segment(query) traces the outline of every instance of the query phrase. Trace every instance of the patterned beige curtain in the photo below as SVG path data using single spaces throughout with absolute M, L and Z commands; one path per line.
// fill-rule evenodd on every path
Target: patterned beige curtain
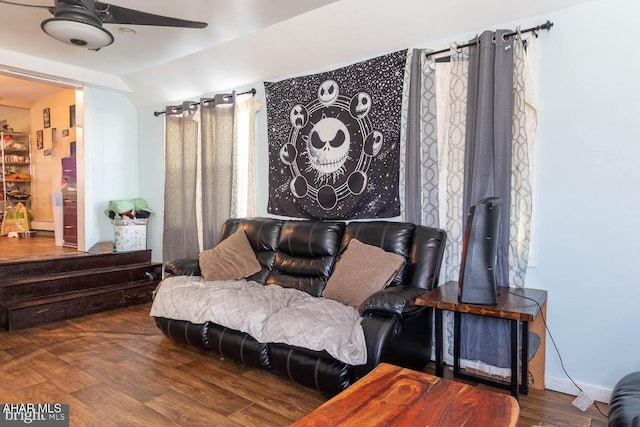
M 403 97 L 403 131 L 401 138 L 400 193 L 406 195 L 401 200 L 402 219 L 447 230 L 447 242 L 442 271 L 441 283 L 458 279 L 463 234 L 462 225 L 462 202 L 465 134 L 468 76 L 468 50 L 452 48 L 449 62 L 435 62 L 434 58 L 427 57 L 426 50 L 415 50 L 408 56 Z M 412 103 L 411 108 L 419 108 L 419 120 L 408 118 L 416 112 L 410 112 L 409 99 L 417 96 L 408 89 L 416 83 L 420 88 L 418 104 Z M 416 205 L 416 201 L 410 202 L 410 198 L 419 199 L 420 212 L 411 213 L 411 205 Z M 410 176 L 411 163 L 417 164 L 418 174 L 414 177 Z M 420 61 L 420 68 L 415 65 L 416 61 Z
M 255 184 L 255 117 L 261 106 L 256 97 L 251 96 L 237 102 L 234 121 L 235 127 L 234 133 L 235 139 L 233 161 L 236 166 L 237 173 L 233 173 L 232 182 L 231 209 L 231 215 L 235 217 L 253 217 L 257 215 Z
M 411 52 L 408 52 L 403 91 L 402 123 L 400 141 L 400 194 L 405 196 L 400 198 L 401 211 L 404 221 L 436 227 L 440 226 L 438 210 L 432 208 L 438 205 L 438 188 L 439 184 L 438 167 L 438 154 L 436 121 L 437 113 L 435 81 L 435 63 L 427 59 L 427 50 L 415 49 Z
M 201 191 L 199 202 L 201 215 L 198 224 L 198 232 L 202 250 L 214 247 L 218 243 L 220 229 L 224 221 L 231 216 L 232 182 L 234 172 L 234 119 L 236 106 L 234 93 L 227 102 L 211 102 L 206 105 L 204 100 L 200 101 L 202 106 L 199 119 L 201 128 L 200 165 L 199 187 Z
M 255 116 L 260 107 L 259 101 L 253 96 L 245 96 L 239 100 L 234 93 L 230 95 L 216 97 L 213 102 L 203 105 L 200 116 L 201 126 L 200 168 L 201 174 L 199 186 L 202 190 L 199 202 L 202 214 L 198 224 L 199 235 L 202 243 L 201 250 L 212 248 L 218 243 L 220 230 L 224 221 L 232 217 L 248 217 L 256 215 L 255 175 Z
M 509 284 L 516 287 L 524 287 L 531 239 L 530 231 L 532 220 L 532 187 L 531 166 L 537 127 L 537 115 L 532 61 L 528 59 L 534 55 L 527 55 L 523 43 L 514 43 L 514 99 L 511 189 L 509 259 Z M 530 53 L 536 50 L 536 38 L 527 41 Z
M 468 48 L 460 49 L 452 48 L 450 62 L 436 68 L 436 77 L 441 95 L 436 94 L 440 113 L 437 119 L 438 126 L 439 163 L 441 167 L 440 208 L 443 214 L 440 227 L 447 230 L 447 242 L 445 255 L 444 282 L 451 280 L 458 280 L 464 231 L 462 227 L 464 214 L 463 205 L 465 144 L 469 62 L 469 53 Z
M 196 213 L 196 186 L 198 138 L 199 127 L 191 114 L 184 114 L 175 115 L 167 113 L 165 121 L 165 178 L 164 201 L 163 252 L 163 260 L 167 261 L 181 258 L 197 256 L 199 252 Z
M 230 217 L 256 216 L 254 163 L 255 139 L 255 116 L 261 105 L 253 96 L 246 96 L 239 101 L 234 94 L 216 95 L 213 100 L 202 99 L 198 111 L 187 114 L 167 115 L 165 195 L 165 219 L 163 248 L 165 261 L 196 256 L 203 250 L 214 247 L 218 243 L 221 226 Z

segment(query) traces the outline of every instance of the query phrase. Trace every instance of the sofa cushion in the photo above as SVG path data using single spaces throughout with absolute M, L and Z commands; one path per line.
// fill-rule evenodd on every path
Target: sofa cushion
M 275 257 L 272 270 L 264 283 L 269 284 L 275 284 L 285 287 L 298 289 L 317 297 L 321 296 L 329 276 L 334 266 L 340 240 L 345 223 L 325 221 L 286 221 L 282 228 L 278 242 L 278 251 Z
M 356 239 L 351 239 L 346 250 L 337 262 L 335 269 L 328 281 L 322 296 L 357 308 L 370 295 L 386 287 L 393 279 L 398 271 L 404 265 L 404 258 L 400 255 L 385 251 L 378 247 L 365 244 Z
M 221 232 L 221 240 L 226 238 L 239 229 L 243 229 L 258 260 L 262 267 L 260 271 L 248 277 L 247 280 L 254 281 L 264 284 L 267 277 L 272 267 L 275 256 L 278 241 L 283 221 L 270 218 L 233 218 L 228 220 L 223 224 Z
M 347 224 L 341 242 L 341 248 L 339 254 L 344 252 L 352 239 L 356 239 L 363 243 L 375 246 L 381 248 L 385 251 L 395 253 L 404 257 L 408 261 L 396 274 L 391 285 L 403 285 L 407 267 L 414 261 L 411 256 L 411 247 L 416 226 L 410 223 L 383 221 L 370 221 L 366 222 L 352 221 Z
M 203 278 L 208 281 L 221 280 L 234 280 L 247 277 L 260 271 L 261 267 L 251 246 L 244 231 L 240 229 L 221 242 L 216 247 L 202 252 L 199 257 L 199 263 Z

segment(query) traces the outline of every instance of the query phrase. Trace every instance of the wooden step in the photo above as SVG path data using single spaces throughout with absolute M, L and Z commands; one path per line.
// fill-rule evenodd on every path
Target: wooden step
M 151 262 L 151 250 L 93 254 L 77 254 L 65 256 L 21 261 L 11 261 L 0 265 L 0 326 L 12 331 L 40 325 L 52 322 L 151 301 L 152 293 L 161 277 L 161 264 Z
M 0 308 L 0 325 L 10 331 L 14 331 L 53 322 L 100 312 L 113 309 L 150 302 L 152 298 L 152 294 L 160 280 L 140 280 L 131 282 L 116 284 L 83 290 L 79 290 L 22 301 L 5 303 Z
M 47 296 L 79 290 L 86 290 L 108 285 L 160 278 L 161 274 L 161 264 L 155 264 L 147 262 L 140 263 L 60 272 L 3 280 L 0 284 L 0 304 Z
M 0 281 L 31 276 L 44 275 L 64 272 L 67 271 L 88 270 L 92 269 L 133 264 L 137 264 L 145 262 L 151 262 L 151 250 L 139 250 L 141 251 L 122 252 L 102 254 L 87 254 L 68 256 L 56 257 L 34 260 L 16 261 L 0 264 Z

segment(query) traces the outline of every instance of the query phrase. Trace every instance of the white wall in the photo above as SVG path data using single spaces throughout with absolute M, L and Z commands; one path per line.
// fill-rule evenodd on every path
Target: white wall
M 569 372 L 578 382 L 609 388 L 624 374 L 640 368 L 640 342 L 636 339 L 639 320 L 640 279 L 637 274 L 637 265 L 640 254 L 640 229 L 637 218 L 640 207 L 638 188 L 640 181 L 640 129 L 638 97 L 640 93 L 640 57 L 634 53 L 634 44 L 640 35 L 640 4 L 635 0 L 601 0 L 550 15 L 555 27 L 541 38 L 539 83 L 538 222 L 537 267 L 529 271 L 528 286 L 549 289 L 548 321 Z M 548 344 L 547 375 L 564 377 L 558 359 Z
M 7 123 L 13 131 L 28 133 L 30 132 L 30 111 L 28 108 L 12 107 L 8 107 L 0 104 L 0 121 L 6 121 Z M 0 132 L 2 132 L 2 128 L 0 125 Z
M 140 171 L 139 178 L 139 190 L 140 197 L 146 200 L 150 208 L 154 210 L 148 222 L 147 229 L 147 247 L 152 250 L 152 259 L 156 262 L 162 262 L 162 232 L 164 212 L 164 116 L 155 117 L 152 112 L 162 110 L 165 106 L 159 106 L 155 108 L 143 108 L 138 111 L 138 119 L 139 127 L 138 140 L 139 158 L 138 167 Z
M 85 187 L 79 190 L 80 195 L 84 193 L 84 202 L 80 201 L 84 209 L 85 227 L 85 235 L 83 241 L 87 250 L 97 242 L 114 239 L 114 229 L 109 219 L 104 213 L 110 200 L 136 198 L 139 194 L 139 177 L 144 175 L 146 171 L 139 169 L 138 154 L 138 121 L 137 110 L 124 94 L 96 88 L 84 88 L 84 115 L 83 122 L 79 121 L 78 128 L 79 135 L 83 135 L 85 143 L 78 147 L 78 156 L 84 159 L 84 166 L 78 168 L 78 182 Z
M 32 227 L 37 230 L 54 230 L 53 218 L 52 191 L 59 188 L 62 172 L 61 158 L 70 157 L 70 141 L 76 141 L 76 127 L 70 127 L 70 106 L 75 104 L 75 89 L 66 89 L 40 99 L 31 106 L 31 158 L 33 175 L 31 186 L 31 211 Z M 44 108 L 49 108 L 50 120 L 50 128 L 43 128 L 43 112 Z M 37 150 L 37 131 L 43 131 L 43 143 L 41 149 Z M 52 139 L 52 129 L 56 129 L 57 139 L 55 148 Z M 63 130 L 68 130 L 68 136 L 62 137 Z
M 539 125 L 537 183 L 537 242 L 536 267 L 529 270 L 527 286 L 549 290 L 548 323 L 570 375 L 594 397 L 604 399 L 617 380 L 627 372 L 639 369 L 640 345 L 635 331 L 640 319 L 637 308 L 640 290 L 636 264 L 640 258 L 640 228 L 635 217 L 640 208 L 637 185 L 640 180 L 640 124 L 637 98 L 640 93 L 640 59 L 635 52 L 634 41 L 640 39 L 640 4 L 635 0 L 598 0 L 561 11 L 508 23 L 496 22 L 492 28 L 535 25 L 550 19 L 555 25 L 552 30 L 541 34 L 539 48 Z M 141 112 L 139 137 L 141 150 L 140 169 L 141 192 L 155 198 L 162 193 L 162 118 L 154 118 L 150 109 Z M 277 46 L 261 45 L 260 34 L 253 36 L 254 49 L 263 51 L 263 69 L 252 64 L 250 75 L 266 79 L 294 74 L 300 50 L 277 50 L 271 61 L 269 54 Z M 326 61 L 327 69 L 332 59 L 356 61 L 373 55 L 374 45 L 352 37 L 346 42 L 328 32 L 323 39 L 324 47 L 313 46 L 314 54 Z M 438 40 L 422 40 L 416 30 L 396 26 L 384 28 L 384 46 L 443 48 L 451 40 L 466 40 L 472 33 L 458 34 Z M 567 392 L 575 392 L 564 374 L 552 344 L 548 339 L 546 366 L 547 386 Z M 267 36 L 281 31 L 282 39 L 306 32 L 311 13 L 270 29 Z M 258 117 L 258 162 L 266 162 L 266 116 L 264 106 Z M 267 167 L 258 165 L 259 213 L 266 213 Z M 371 9 L 357 24 L 366 31 L 374 31 L 380 14 Z M 161 224 L 158 220 L 150 237 L 156 258 L 161 240 Z M 209 87 L 248 83 L 213 80 Z M 264 100 L 261 84 L 255 83 L 260 99 Z M 332 14 L 341 12 L 339 2 L 333 5 Z M 211 75 L 218 75 L 213 64 L 209 64 Z M 343 11 L 348 11 L 355 2 L 347 2 Z M 312 69 L 319 65 L 304 58 Z M 180 91 L 172 80 L 172 93 Z M 225 61 L 214 57 L 212 63 L 218 60 L 225 67 Z M 128 82 L 135 93 L 135 81 Z M 317 16 L 327 15 L 321 9 Z M 429 25 L 425 14 L 424 25 Z

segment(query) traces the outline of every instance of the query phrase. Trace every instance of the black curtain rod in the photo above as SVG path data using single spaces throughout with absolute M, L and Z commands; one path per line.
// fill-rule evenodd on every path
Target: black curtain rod
M 243 92 L 235 94 L 237 95 L 252 94 L 254 97 L 256 93 L 256 88 L 251 88 L 253 89 Z M 156 111 L 154 112 L 154 116 L 158 117 L 158 116 L 166 113 L 166 109 L 161 111 Z M 194 102 L 190 103 L 191 106 L 196 105 L 200 105 L 200 102 Z M 203 101 L 214 101 L 215 98 L 211 98 L 210 99 L 206 99 Z
M 519 31 L 514 31 L 509 33 L 505 33 L 503 37 L 507 38 L 515 35 L 519 33 L 522 34 L 532 32 L 537 37 L 536 32 L 542 30 L 550 30 L 554 24 L 548 20 L 546 23 Z M 451 48 L 447 48 L 436 51 L 430 52 L 425 55 L 428 57 L 443 53 L 450 52 Z M 477 44 L 478 43 L 475 41 L 459 45 L 456 45 L 456 49 L 459 49 Z

